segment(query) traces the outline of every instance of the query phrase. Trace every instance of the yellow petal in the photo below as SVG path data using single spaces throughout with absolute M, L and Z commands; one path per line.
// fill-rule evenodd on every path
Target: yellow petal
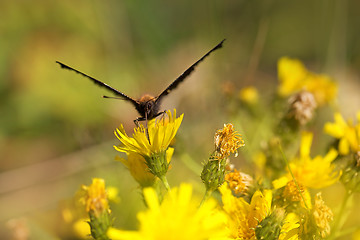
M 331 148 L 329 152 L 325 155 L 324 160 L 326 162 L 330 163 L 338 156 L 338 152 L 333 148 Z
M 345 155 L 349 154 L 350 148 L 350 146 L 348 140 L 345 138 L 341 138 L 339 142 L 339 148 L 338 146 L 340 154 Z
M 143 191 L 145 200 L 149 208 L 150 209 L 155 210 L 159 209 L 159 203 L 157 195 L 154 189 L 150 187 L 149 188 L 145 188 Z
M 119 161 L 124 164 L 125 167 L 129 167 L 128 162 L 126 159 L 118 156 L 115 156 L 115 160 L 118 161 Z M 118 147 L 114 146 L 116 150 L 116 148 Z
M 305 79 L 308 72 L 302 62 L 296 59 L 292 59 L 287 57 L 283 57 L 279 59 L 278 64 L 278 76 L 280 81 L 280 85 L 279 86 L 278 91 L 281 96 L 288 96 L 294 92 L 300 90 L 302 87 L 302 81 Z
M 340 126 L 334 123 L 327 122 L 324 126 L 324 132 L 333 137 L 338 138 L 342 138 L 340 137 L 344 136 L 344 129 Z
M 174 152 L 174 148 L 170 147 L 166 150 L 166 159 L 168 163 L 170 163 Z
M 110 227 L 107 232 L 107 236 L 111 239 L 122 240 L 140 240 L 144 238 L 137 232 L 135 231 L 126 231 Z
M 302 158 L 306 158 L 306 157 L 310 156 L 310 151 L 313 137 L 313 133 L 304 131 L 305 132 L 302 132 L 301 144 L 300 149 L 300 155 Z
M 274 187 L 274 189 L 278 189 L 283 187 L 287 185 L 285 184 L 287 184 L 289 180 L 288 177 L 284 176 L 282 177 L 277 179 L 272 182 L 272 183 Z

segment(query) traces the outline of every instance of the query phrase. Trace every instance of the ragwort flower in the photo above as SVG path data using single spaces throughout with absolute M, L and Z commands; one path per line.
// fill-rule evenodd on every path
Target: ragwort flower
M 107 193 L 105 189 L 105 180 L 98 178 L 94 178 L 91 185 L 87 186 L 82 186 L 82 190 L 83 196 L 80 200 L 86 207 L 86 211 L 88 212 L 90 218 L 89 223 L 91 231 L 91 235 L 92 235 L 94 239 L 103 239 L 105 240 L 109 238 L 106 235 L 106 233 L 109 228 L 112 224 L 112 221 L 110 217 L 110 211 L 108 201 L 108 197 Z
M 319 188 L 323 188 L 331 185 L 338 181 L 341 175 L 341 172 L 335 170 L 335 166 L 331 163 L 336 158 L 338 154 L 335 149 L 330 149 L 328 153 L 324 157 L 319 155 L 312 159 L 310 155 L 310 150 L 312 142 L 313 134 L 310 132 L 303 132 L 302 134 L 300 150 L 300 156 L 292 160 L 289 165 L 296 181 L 305 187 L 318 189 Z M 273 182 L 274 186 L 277 188 L 284 186 L 289 182 L 294 180 L 290 174 L 287 174 L 282 180 L 278 179 Z M 288 180 L 284 182 L 284 178 Z
M 238 154 L 237 149 L 245 145 L 242 139 L 240 134 L 236 131 L 231 123 L 227 124 L 224 124 L 224 128 L 216 131 L 214 138 L 215 149 L 204 166 L 201 174 L 201 178 L 206 187 L 205 200 L 214 191 L 224 183 L 228 164 L 228 158 L 231 153 L 235 153 L 235 157 Z
M 317 74 L 311 72 L 306 69 L 302 62 L 296 59 L 292 59 L 287 57 L 281 57 L 278 62 L 278 75 L 280 83 L 278 90 L 279 95 L 285 97 L 289 96 L 299 91 L 304 90 L 311 92 L 314 96 L 318 105 L 320 106 L 330 102 L 337 97 L 337 85 L 332 79 L 325 75 Z
M 231 191 L 225 183 L 219 189 L 222 196 L 223 207 L 224 211 L 228 214 L 229 221 L 228 222 L 228 227 L 230 230 L 230 238 L 235 239 L 255 239 L 255 228 L 264 218 L 270 214 L 271 208 L 272 194 L 270 190 L 265 190 L 262 192 L 258 190 L 253 195 L 250 203 L 248 203 L 242 198 L 238 198 L 232 195 Z
M 153 186 L 157 180 L 156 176 L 152 174 L 149 170 L 144 157 L 141 154 L 133 153 L 132 152 L 127 154 L 127 159 L 116 156 L 115 159 L 123 163 L 128 169 L 133 178 L 139 183 L 142 188 L 147 187 Z M 168 163 L 170 163 L 172 155 L 174 151 L 174 148 L 169 147 L 166 151 L 166 158 Z
M 349 155 L 350 150 L 355 153 L 360 151 L 360 112 L 358 112 L 357 117 L 357 123 L 355 126 L 350 119 L 347 123 L 339 112 L 334 113 L 334 117 L 335 123 L 327 122 L 324 126 L 324 131 L 331 136 L 339 140 L 339 146 L 338 144 L 339 153 L 343 155 Z
M 215 200 L 211 199 L 207 200 L 199 209 L 197 199 L 192 196 L 192 186 L 189 184 L 181 184 L 179 188 L 172 188 L 164 197 L 163 201 L 160 203 L 155 190 L 151 188 L 144 188 L 144 197 L 148 207 L 148 210 L 139 213 L 137 216 L 140 223 L 140 227 L 138 231 L 128 231 L 113 229 L 108 230 L 108 236 L 113 239 L 152 240 L 193 240 L 214 239 L 227 236 L 228 232 L 226 229 L 226 215 L 217 208 L 217 204 Z
M 254 86 L 247 86 L 249 87 L 245 87 L 240 90 L 239 95 L 240 100 L 245 103 L 250 105 L 254 105 L 258 103 L 259 95 L 258 91 L 257 90 Z
M 220 158 L 224 158 L 229 157 L 231 153 L 235 153 L 235 156 L 239 155 L 238 154 L 237 149 L 245 145 L 243 139 L 242 139 L 240 134 L 234 129 L 233 124 L 229 123 L 230 124 L 224 124 L 224 128 L 222 129 L 217 130 L 214 137 L 215 149 L 217 153 L 216 155 Z
M 109 211 L 108 201 L 107 194 L 105 190 L 105 181 L 102 179 L 98 178 L 94 178 L 91 185 L 87 186 L 83 185 L 82 188 L 84 194 L 80 201 L 84 204 L 86 208 L 86 212 L 90 213 L 94 213 L 97 216 L 101 214 L 105 211 Z
M 132 137 L 128 136 L 125 131 L 122 124 L 115 132 L 116 137 L 122 142 L 123 146 L 114 146 L 117 151 L 122 152 L 128 153 L 133 152 L 141 155 L 145 158 L 147 157 L 151 157 L 155 154 L 164 153 L 167 149 L 171 142 L 175 136 L 181 124 L 183 117 L 183 113 L 180 117 L 176 118 L 176 109 L 174 109 L 174 115 L 172 115 L 170 111 L 165 112 L 169 118 L 169 121 L 165 121 L 165 118 L 156 122 L 148 124 L 148 131 L 145 130 L 147 129 L 142 125 L 140 123 L 139 127 L 135 128 Z M 147 136 L 147 132 L 148 132 L 149 136 Z
M 121 141 L 122 145 L 113 147 L 118 151 L 127 153 L 128 155 L 133 154 L 140 154 L 144 159 L 149 171 L 163 182 L 166 188 L 169 189 L 169 187 L 165 176 L 170 166 L 170 161 L 168 161 L 169 152 L 167 151 L 172 140 L 173 140 L 182 121 L 183 115 L 177 118 L 176 117 L 176 111 L 174 108 L 174 115 L 172 115 L 170 111 L 167 111 L 168 121 L 164 118 L 158 121 L 154 121 L 148 122 L 148 126 L 146 129 L 142 124 L 135 128 L 132 137 L 129 137 L 126 133 L 122 124 L 115 132 L 116 137 Z M 142 161 L 141 157 L 138 161 Z

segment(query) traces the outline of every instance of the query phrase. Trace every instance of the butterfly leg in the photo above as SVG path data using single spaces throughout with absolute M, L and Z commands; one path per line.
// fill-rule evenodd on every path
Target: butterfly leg
M 146 135 L 150 145 L 151 145 L 150 138 L 149 138 L 148 123 L 147 114 L 145 111 L 145 120 L 146 122 L 145 123 Z
M 139 127 L 139 123 L 140 121 L 144 121 L 147 119 L 143 117 L 139 117 L 134 120 L 134 124 L 137 126 L 135 127 Z
M 160 121 L 164 119 L 164 116 L 166 112 L 166 110 L 165 110 L 163 111 L 162 111 L 156 114 L 154 117 L 155 118 L 161 115 Z

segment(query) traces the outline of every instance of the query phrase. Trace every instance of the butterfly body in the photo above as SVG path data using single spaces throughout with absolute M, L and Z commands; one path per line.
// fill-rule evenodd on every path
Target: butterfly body
M 148 94 L 146 94 L 141 97 L 141 98 L 137 100 L 138 104 L 138 105 L 135 106 L 136 109 L 143 119 L 144 118 L 151 119 L 156 117 L 158 115 L 160 108 L 160 101 L 156 98 Z
M 155 97 L 148 94 L 143 95 L 142 97 L 136 100 L 119 91 L 105 83 L 77 70 L 58 61 L 56 61 L 60 66 L 62 68 L 70 70 L 75 72 L 89 79 L 99 86 L 105 88 L 113 93 L 121 99 L 131 102 L 141 116 L 136 119 L 135 122 L 137 121 L 150 120 L 158 116 L 164 112 L 160 112 L 160 105 L 162 98 L 170 93 L 174 89 L 187 77 L 193 72 L 197 64 L 204 60 L 209 54 L 217 49 L 221 48 L 223 43 L 226 40 L 224 39 L 212 49 L 192 65 L 169 85 L 165 90 Z M 102 96 L 105 98 L 111 98 L 113 97 Z

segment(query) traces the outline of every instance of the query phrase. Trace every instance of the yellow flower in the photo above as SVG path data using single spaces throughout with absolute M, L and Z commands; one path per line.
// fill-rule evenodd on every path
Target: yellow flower
M 138 231 L 129 231 L 119 230 L 112 228 L 108 231 L 108 236 L 112 239 L 129 239 L 160 240 L 164 239 L 169 240 L 186 240 L 209 239 L 225 237 L 228 233 L 225 227 L 226 219 L 226 215 L 217 208 L 217 204 L 215 200 L 211 199 L 207 200 L 199 209 L 199 203 L 196 198 L 192 197 L 192 186 L 188 184 L 181 184 L 179 188 L 174 188 L 165 195 L 161 204 L 154 189 L 150 188 L 144 188 L 144 197 L 149 210 L 138 213 L 138 219 L 140 223 L 140 227 Z
M 245 87 L 240 90 L 239 95 L 240 100 L 248 104 L 256 104 L 258 101 L 258 92 L 256 88 L 252 86 L 248 86 L 250 87 Z
M 119 190 L 117 187 L 112 186 L 108 186 L 106 189 L 107 196 L 109 201 L 111 202 L 118 203 L 120 202 L 120 197 L 118 196 Z
M 262 192 L 258 190 L 253 195 L 250 203 L 248 203 L 242 198 L 238 198 L 232 195 L 231 191 L 225 183 L 219 189 L 222 196 L 223 207 L 224 211 L 228 214 L 229 221 L 228 222 L 228 227 L 230 230 L 230 237 L 233 239 L 255 239 L 255 228 L 264 218 L 270 214 L 271 208 L 272 194 L 270 190 L 265 190 Z
M 260 172 L 260 174 L 263 172 L 266 166 L 266 157 L 265 153 L 261 152 L 256 152 L 252 157 L 252 162 L 255 163 L 255 164 L 257 168 L 258 172 Z
M 345 155 L 349 154 L 350 150 L 353 152 L 357 152 L 360 151 L 360 112 L 357 113 L 358 122 L 355 126 L 350 120 L 347 123 L 339 112 L 334 113 L 334 117 L 335 123 L 327 122 L 324 126 L 324 131 L 331 136 L 339 140 L 339 144 L 338 148 L 340 154 Z
M 170 111 L 166 112 L 168 119 L 163 118 L 158 121 L 148 121 L 148 127 L 146 128 L 142 125 L 134 129 L 133 137 L 129 137 L 126 133 L 122 125 L 115 132 L 116 137 L 122 142 L 122 146 L 114 146 L 117 151 L 128 153 L 131 159 L 134 155 L 130 156 L 130 154 L 137 154 L 142 156 L 143 158 L 137 158 L 139 162 L 144 159 L 148 170 L 162 181 L 168 191 L 170 187 L 166 179 L 166 174 L 170 166 L 170 161 L 167 160 L 171 154 L 168 150 L 170 144 L 174 138 L 181 123 L 184 115 L 182 115 L 176 119 L 176 109 L 173 116 Z M 141 163 L 136 165 L 141 168 Z M 139 170 L 143 173 L 145 171 Z
M 302 62 L 296 59 L 292 59 L 287 57 L 281 57 L 278 62 L 278 75 L 280 83 L 278 90 L 279 95 L 285 97 L 289 96 L 301 90 L 305 90 L 311 92 L 314 96 L 318 105 L 323 105 L 330 102 L 337 97 L 337 86 L 335 82 L 326 75 L 316 74 L 309 71 L 305 67 Z
M 300 224 L 300 218 L 294 213 L 290 212 L 285 216 L 284 223 L 282 227 L 281 232 L 279 238 L 279 240 L 296 240 L 300 238 L 298 236 Z
M 312 93 L 313 93 L 315 98 L 317 102 L 320 106 L 330 102 L 336 98 L 337 96 L 338 89 L 337 88 L 337 84 L 328 76 L 321 74 L 319 75 L 314 73 L 310 73 L 304 84 L 306 89 L 307 90 Z
M 87 186 L 83 185 L 82 188 L 84 195 L 80 200 L 86 207 L 86 212 L 95 214 L 95 216 L 100 216 L 103 212 L 111 210 L 109 210 L 107 194 L 105 190 L 105 181 L 102 179 L 98 178 L 94 178 L 91 185 Z
M 91 234 L 90 229 L 89 223 L 88 223 L 90 219 L 86 218 L 80 218 L 82 219 L 78 219 L 75 223 L 74 221 L 73 228 L 75 235 L 81 239 L 88 239 L 90 235 Z
M 242 139 L 240 134 L 236 131 L 231 123 L 227 124 L 224 124 L 224 128 L 217 130 L 214 137 L 215 149 L 209 158 L 209 160 L 205 163 L 201 174 L 201 178 L 206 187 L 206 196 L 210 196 L 212 192 L 216 190 L 224 183 L 225 179 L 225 175 L 228 164 L 228 158 L 231 153 L 235 153 L 235 158 L 238 154 L 237 149 L 245 145 Z
M 135 180 L 141 185 L 139 186 L 145 187 L 152 186 L 155 182 L 156 178 L 148 169 L 147 165 L 146 165 L 144 157 L 139 154 L 133 153 L 132 152 L 127 154 L 127 159 L 116 156 L 115 159 L 121 162 L 129 169 L 130 173 Z
M 127 159 L 116 156 L 115 159 L 121 162 L 129 169 L 130 173 L 135 180 L 139 183 L 141 187 L 148 187 L 153 186 L 157 179 L 156 178 L 149 170 L 145 160 L 143 156 L 139 154 L 131 152 L 127 154 Z M 166 151 L 166 158 L 168 163 L 170 163 L 174 150 L 174 148 L 169 147 Z
M 243 139 L 242 139 L 240 134 L 236 131 L 231 123 L 227 124 L 224 124 L 224 128 L 222 129 L 217 130 L 214 137 L 215 147 L 215 151 L 220 154 L 219 158 L 224 158 L 229 157 L 231 153 L 235 153 L 235 156 L 237 156 L 237 149 L 245 145 Z
M 278 64 L 278 75 L 280 83 L 278 90 L 279 94 L 282 96 L 288 96 L 302 89 L 303 87 L 302 81 L 307 77 L 308 72 L 302 62 L 296 59 L 291 59 L 287 57 L 283 57 L 279 59 Z
M 338 181 L 341 175 L 341 172 L 334 171 L 335 166 L 331 162 L 336 158 L 338 154 L 335 149 L 330 149 L 328 153 L 323 157 L 319 155 L 314 158 L 310 158 L 310 150 L 312 142 L 313 134 L 310 132 L 303 132 L 302 135 L 300 150 L 300 156 L 295 158 L 289 164 L 295 178 L 297 182 L 306 187 L 318 189 L 319 188 L 323 188 L 331 185 Z M 280 179 L 274 181 L 273 184 L 275 188 L 279 188 L 286 185 L 288 182 L 293 180 L 291 175 L 288 174 L 279 181 Z
M 165 152 L 175 136 L 183 118 L 183 113 L 180 117 L 176 118 L 176 109 L 174 109 L 174 115 L 172 115 L 170 111 L 166 112 L 170 121 L 165 121 L 164 117 L 163 119 L 152 124 L 148 124 L 148 132 L 149 136 L 147 136 L 147 132 L 144 126 L 140 125 L 139 127 L 135 128 L 132 137 L 128 136 L 125 131 L 122 124 L 115 132 L 116 137 L 122 142 L 123 146 L 113 146 L 116 150 L 121 152 L 130 153 L 130 152 L 139 154 L 145 157 L 152 157 L 153 154 L 157 154 Z

